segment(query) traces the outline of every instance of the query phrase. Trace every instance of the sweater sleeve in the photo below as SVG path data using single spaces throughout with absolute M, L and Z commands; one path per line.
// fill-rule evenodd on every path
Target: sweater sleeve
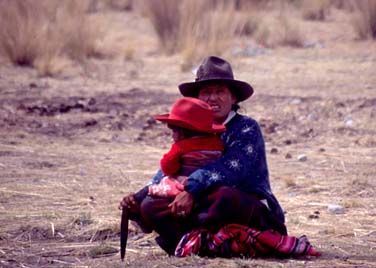
M 240 188 L 245 184 L 249 184 L 248 180 L 252 180 L 258 174 L 251 172 L 255 169 L 255 165 L 260 165 L 259 156 L 265 153 L 265 146 L 260 127 L 257 122 L 248 118 L 239 120 L 236 124 L 237 125 L 230 127 L 222 137 L 225 145 L 225 150 L 224 155 L 215 161 L 208 164 L 202 168 L 197 170 L 189 176 L 188 183 L 184 188 L 196 198 L 200 197 L 206 190 L 217 185 L 224 185 L 236 188 Z
M 149 186 L 153 184 L 158 184 L 162 179 L 165 175 L 163 173 L 161 169 L 160 168 L 157 172 L 152 178 L 146 185 L 147 186 Z

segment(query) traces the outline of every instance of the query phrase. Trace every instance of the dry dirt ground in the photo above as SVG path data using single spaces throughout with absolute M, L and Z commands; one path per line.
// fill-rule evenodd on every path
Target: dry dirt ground
M 141 187 L 155 172 L 161 155 L 168 147 L 170 141 L 166 128 L 150 119 L 152 115 L 168 111 L 173 101 L 179 96 L 176 87 L 180 82 L 193 80 L 193 74 L 180 69 L 180 58 L 161 55 L 156 48 L 156 41 L 148 24 L 131 13 L 110 13 L 113 29 L 121 30 L 127 25 L 128 32 L 122 36 L 125 43 L 135 33 L 133 42 L 137 49 L 133 60 L 96 60 L 83 75 L 74 69 L 58 78 L 39 78 L 33 69 L 15 67 L 3 61 L 0 67 L 0 267 L 123 267 L 119 255 L 119 213 L 117 205 L 122 196 Z M 341 15 L 322 22 L 306 22 L 307 37 L 324 45 L 305 49 L 279 48 L 267 50 L 264 54 L 246 57 L 235 57 L 231 59 L 237 78 L 249 81 L 255 87 L 255 95 L 242 104 L 242 112 L 260 121 L 265 136 L 272 187 L 286 213 L 287 226 L 291 235 L 307 235 L 313 245 L 324 254 L 319 258 L 283 259 L 208 259 L 196 257 L 181 259 L 166 256 L 154 243 L 154 234 L 144 235 L 132 226 L 126 259 L 127 267 L 376 267 L 376 56 L 376 41 L 357 41 L 348 20 Z M 330 211 L 332 205 L 342 206 L 338 211 Z M 302 154 L 306 157 L 305 161 L 297 160 Z

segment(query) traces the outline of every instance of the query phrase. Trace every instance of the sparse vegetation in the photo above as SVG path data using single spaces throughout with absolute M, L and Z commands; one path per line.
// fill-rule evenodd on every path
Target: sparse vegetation
M 303 33 L 300 28 L 300 22 L 290 18 L 283 12 L 281 15 L 275 18 L 272 17 L 266 18 L 260 21 L 260 25 L 258 26 L 256 31 L 253 36 L 256 41 L 262 45 L 266 47 L 288 46 L 298 48 L 302 47 L 304 43 L 305 39 Z
M 211 1 L 189 0 L 178 1 L 162 0 L 145 1 L 146 10 L 149 17 L 160 41 L 161 47 L 166 53 L 171 54 L 178 52 L 183 53 L 183 61 L 188 65 L 204 55 L 209 54 L 213 54 L 222 55 L 232 40 L 242 32 L 249 20 L 236 11 L 236 7 L 235 2 L 225 1 Z
M 168 53 L 172 53 L 178 50 L 179 34 L 179 28 L 181 24 L 181 12 L 180 7 L 181 3 L 180 1 L 158 0 L 145 1 L 145 11 L 147 15 L 148 15 L 155 30 L 162 48 Z
M 17 65 L 35 67 L 38 71 L 40 75 L 52 75 L 59 72 L 63 68 L 62 57 L 68 57 L 73 60 L 80 62 L 89 57 L 100 54 L 96 50 L 96 45 L 101 35 L 100 27 L 90 17 L 86 12 L 88 7 L 88 1 L 66 0 L 67 1 L 49 0 L 42 0 L 38 1 L 26 0 L 0 0 L 0 35 L 0 53 L 6 57 L 13 63 Z
M 90 212 L 82 212 L 76 217 L 72 220 L 72 223 L 77 226 L 79 227 L 88 225 L 93 223 L 94 222 L 93 220 Z
M 361 0 L 356 2 L 356 9 L 355 14 L 353 20 L 353 25 L 355 30 L 357 34 L 360 39 L 364 39 L 371 38 L 376 39 L 376 1 L 372 0 Z
M 235 39 L 241 35 L 253 36 L 260 44 L 271 47 L 280 45 L 283 46 L 302 47 L 304 38 L 300 30 L 298 21 L 292 22 L 285 13 L 284 5 L 281 7 L 275 3 L 275 8 L 283 8 L 281 16 L 277 18 L 265 19 L 266 13 L 263 12 L 266 6 L 271 6 L 265 1 L 251 1 L 247 3 L 244 1 L 235 2 L 225 1 L 211 1 L 189 0 L 180 1 L 162 0 L 146 0 L 144 3 L 145 8 L 159 39 L 162 50 L 168 54 L 181 53 L 183 60 L 183 70 L 189 69 L 189 67 L 204 55 L 210 54 L 223 55 L 233 43 Z
M 315 186 L 314 186 L 308 189 L 309 194 L 310 193 L 318 193 L 324 191 L 325 189 L 321 187 Z
M 289 46 L 298 48 L 303 46 L 304 41 L 304 37 L 299 24 L 298 22 L 291 19 L 286 16 L 282 16 L 280 20 L 280 39 L 276 41 L 281 45 L 284 46 Z
M 302 3 L 301 9 L 303 18 L 309 20 L 317 20 L 321 21 L 325 19 L 329 10 L 330 4 L 328 0 L 317 0 L 313 1 L 309 0 L 303 0 Z
M 90 257 L 95 258 L 102 257 L 108 255 L 112 255 L 118 252 L 118 249 L 113 246 L 103 243 L 90 249 L 88 254 L 89 254 Z
M 285 179 L 285 184 L 287 188 L 291 188 L 296 186 L 297 184 L 295 180 L 292 178 L 290 177 Z

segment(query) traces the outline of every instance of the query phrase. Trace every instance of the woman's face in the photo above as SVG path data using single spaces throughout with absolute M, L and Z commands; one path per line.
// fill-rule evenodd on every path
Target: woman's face
M 226 119 L 230 111 L 231 111 L 232 105 L 236 103 L 236 99 L 226 85 L 206 85 L 201 88 L 199 92 L 198 99 L 203 100 L 211 106 L 213 112 L 214 118 L 215 123 L 219 124 L 223 123 Z

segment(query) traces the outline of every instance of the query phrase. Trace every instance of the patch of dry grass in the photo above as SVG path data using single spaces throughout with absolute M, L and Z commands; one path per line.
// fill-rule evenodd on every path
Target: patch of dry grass
M 66 61 L 61 61 L 64 57 L 80 62 L 89 57 L 96 56 L 101 56 L 97 49 L 97 44 L 102 35 L 100 27 L 87 13 L 89 1 L 67 0 L 68 1 L 46 0 L 37 1 L 27 0 L 0 0 L 0 23 L 2 26 L 0 29 L 0 53 L 16 65 L 35 67 L 40 75 L 52 75 L 58 73 L 64 68 Z
M 253 36 L 257 42 L 266 47 L 270 47 L 285 46 L 294 47 L 298 48 L 303 46 L 305 39 L 303 32 L 302 32 L 299 20 L 289 18 L 286 13 L 282 13 L 282 14 L 276 17 L 271 16 L 263 18 Z
M 133 9 L 134 1 L 132 0 L 100 0 L 105 3 L 105 5 L 109 7 L 110 8 L 117 10 L 125 10 L 129 11 Z M 98 2 L 98 0 L 95 1 Z
M 160 0 L 145 0 L 143 4 L 158 37 L 161 49 L 168 54 L 182 53 L 182 70 L 189 70 L 195 63 L 205 55 L 224 55 L 229 56 L 228 52 L 235 39 L 242 35 L 250 36 L 263 45 L 270 47 L 281 45 L 282 46 L 301 47 L 304 41 L 303 35 L 299 27 L 298 21 L 291 21 L 286 14 L 287 8 L 294 8 L 289 5 L 273 3 L 273 5 L 268 1 L 214 1 L 186 0 L 182 1 Z M 271 19 L 265 17 L 266 14 L 265 9 L 272 7 L 275 9 L 281 9 L 280 15 L 272 17 Z
M 319 21 L 325 20 L 326 17 L 328 13 L 330 5 L 330 2 L 327 0 L 317 0 L 313 1 L 307 0 L 303 0 L 302 3 L 301 9 L 303 18 L 309 20 L 321 20 Z
M 184 65 L 188 66 L 199 59 L 204 55 L 211 54 L 221 55 L 228 47 L 234 37 L 239 35 L 245 24 L 240 13 L 236 11 L 236 7 L 235 2 L 223 1 L 214 1 L 186 0 L 182 1 L 160 0 L 144 1 L 147 13 L 157 34 L 162 50 L 168 54 L 182 53 L 183 57 Z
M 285 179 L 285 184 L 287 188 L 291 188 L 297 186 L 297 184 L 295 180 L 296 179 L 294 179 L 290 177 L 286 178 Z
M 0 2 L 0 24 L 2 25 L 0 33 L 0 46 L 1 52 L 17 65 L 33 65 L 38 55 L 42 52 L 42 48 L 41 44 L 47 42 L 51 33 L 44 25 L 51 19 L 46 17 L 45 6 L 40 4 L 34 5 L 32 1 L 17 1 L 19 0 L 11 1 L 4 0 Z M 59 54 L 61 48 L 55 45 L 52 50 L 49 47 L 47 53 L 54 54 Z M 57 8 L 51 5 L 50 8 Z
M 285 46 L 298 47 L 296 48 L 302 47 L 304 42 L 304 38 L 302 30 L 301 30 L 299 22 L 291 19 L 286 15 L 283 15 L 280 20 L 280 38 L 278 41 L 279 45 Z
M 181 24 L 180 19 L 181 21 L 180 1 L 162 0 L 151 0 L 147 1 L 144 1 L 144 5 L 145 11 L 148 16 L 157 35 L 161 46 L 164 51 L 170 54 L 174 52 L 178 49 L 179 32 L 179 28 Z
M 179 42 L 182 49 L 183 57 L 183 61 L 189 65 L 206 55 L 210 54 L 215 55 L 223 55 L 233 43 L 236 36 L 240 36 L 241 29 L 243 29 L 246 22 L 239 12 L 236 12 L 234 6 L 226 2 L 225 2 L 214 9 L 205 10 L 205 6 L 201 9 L 204 13 L 196 18 L 192 18 L 187 14 L 182 22 L 181 35 Z M 189 8 L 193 8 L 191 2 L 186 1 L 186 4 L 192 6 Z
M 376 39 L 376 1 L 372 0 L 360 0 L 355 2 L 356 10 L 355 14 L 353 18 L 353 26 L 357 35 L 361 39 L 366 39 L 371 38 Z

